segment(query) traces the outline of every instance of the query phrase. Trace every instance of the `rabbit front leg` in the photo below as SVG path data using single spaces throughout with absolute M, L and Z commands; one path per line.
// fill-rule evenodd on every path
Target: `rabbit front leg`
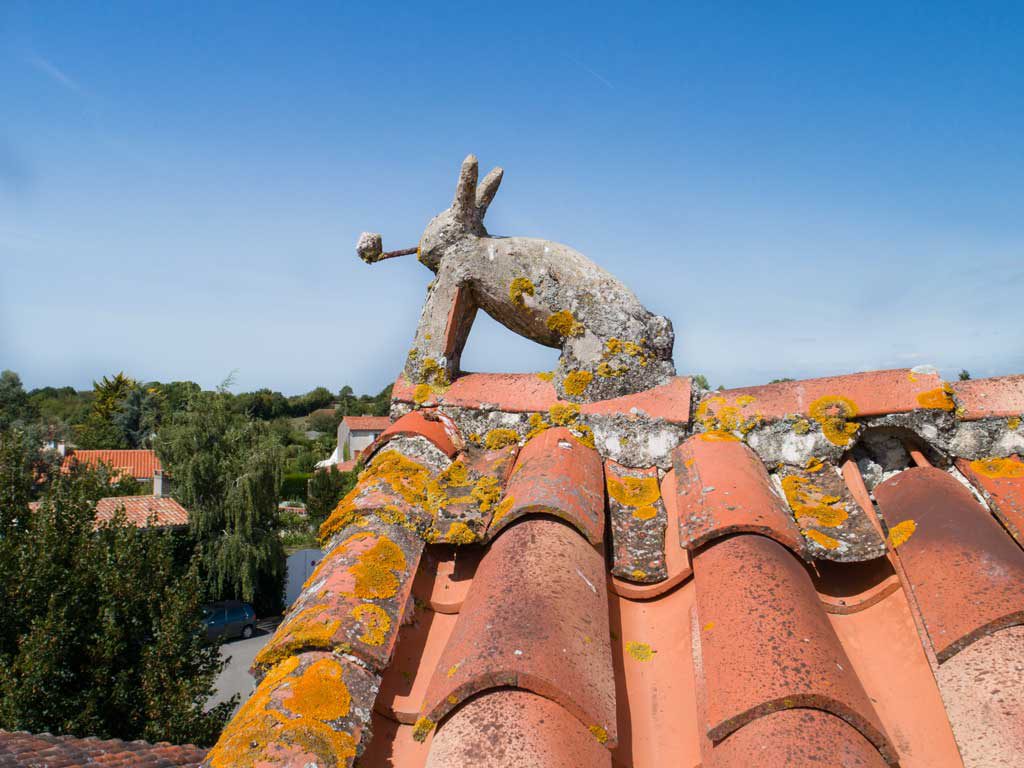
M 428 295 L 422 311 L 413 346 L 409 353 L 405 368 L 406 379 L 417 387 L 419 398 L 426 398 L 433 390 L 444 389 L 458 375 L 461 356 L 477 310 L 477 305 L 470 286 L 456 278 L 448 271 L 442 268 L 428 290 Z

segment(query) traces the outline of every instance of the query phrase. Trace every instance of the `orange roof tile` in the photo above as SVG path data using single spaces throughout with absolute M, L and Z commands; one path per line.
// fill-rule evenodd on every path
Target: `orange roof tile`
M 131 477 L 138 479 L 151 479 L 155 471 L 162 470 L 162 465 L 154 450 L 141 449 L 133 450 L 79 450 L 75 449 L 66 455 L 63 461 L 62 468 L 66 470 L 75 462 L 94 467 L 102 463 Z
M 385 416 L 347 416 L 342 420 L 350 430 L 371 431 L 381 432 L 387 428 L 391 423 L 390 417 Z
M 47 733 L 33 734 L 0 730 L 0 765 L 4 768 L 57 768 L 86 768 L 121 765 L 139 768 L 192 768 L 199 765 L 208 751 L 191 745 L 175 746 L 165 742 L 149 743 L 142 741 L 103 740 L 93 737 L 55 736 Z
M 130 496 L 105 498 L 98 500 L 96 507 L 96 522 L 108 522 L 123 507 L 128 522 L 139 527 L 149 527 L 151 518 L 155 516 L 155 526 L 184 526 L 189 524 L 189 512 L 171 497 L 146 496 Z
M 382 464 L 362 476 L 332 530 L 332 544 L 354 535 L 367 553 L 384 536 L 403 554 L 354 559 L 339 551 L 307 585 L 299 607 L 316 609 L 315 621 L 298 634 L 287 621 L 270 644 L 282 659 L 260 668 L 276 670 L 313 650 L 347 655 L 380 677 L 378 694 L 344 728 L 361 749 L 360 768 L 497 765 L 738 768 L 753 765 L 955 768 L 1014 764 L 1022 739 L 1024 553 L 1019 546 L 1021 491 L 1015 457 L 958 456 L 949 435 L 987 417 L 971 443 L 1002 429 L 1016 429 L 1016 380 L 946 385 L 935 373 L 899 369 L 701 394 L 691 413 L 689 381 L 681 377 L 647 392 L 563 411 L 550 383 L 537 375 L 468 374 L 415 405 L 413 388 L 401 379 L 394 389 L 394 406 L 405 413 L 389 434 L 426 437 L 428 443 L 381 439 L 366 454 Z M 898 428 L 929 450 L 911 452 L 922 465 L 926 453 L 936 467 L 885 467 L 885 482 L 865 481 L 858 463 L 865 430 Z M 826 456 L 775 452 L 769 462 L 755 438 L 784 440 L 805 428 L 834 436 Z M 815 534 L 849 546 L 857 561 L 844 563 L 823 545 L 806 545 Z M 490 430 L 500 430 L 504 465 L 478 445 Z M 227 729 L 227 743 L 245 744 L 247 720 L 241 716 Z M 786 503 L 789 476 L 816 487 Z M 634 449 L 611 456 L 602 444 L 609 434 Z M 283 733 L 281 750 L 313 741 Z M 360 582 L 380 590 L 353 603 Z M 981 505 L 959 479 L 973 482 L 988 506 Z M 294 760 L 328 759 L 327 754 L 294 753 Z M 1000 713 L 986 714 L 996 685 Z M 422 554 L 411 554 L 410 536 L 422 541 Z M 348 751 L 328 756 L 350 766 Z M 491 529 L 482 541 L 477 529 L 489 519 Z

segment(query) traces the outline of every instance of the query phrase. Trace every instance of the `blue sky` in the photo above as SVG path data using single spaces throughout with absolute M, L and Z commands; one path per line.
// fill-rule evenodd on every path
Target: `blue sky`
M 427 220 L 449 204 L 459 162 L 470 151 L 507 173 L 487 220 L 491 233 L 544 237 L 571 244 L 626 282 L 649 308 L 674 320 L 677 368 L 729 386 L 931 362 L 949 377 L 965 366 L 975 377 L 1024 372 L 1024 11 L 1020 4 L 768 3 L 559 4 L 553 3 L 23 3 L 6 1 L 0 9 L 0 367 L 18 370 L 28 387 L 70 384 L 83 388 L 105 373 L 123 370 L 140 379 L 191 379 L 212 387 L 235 369 L 238 390 L 267 386 L 292 394 L 320 385 L 376 391 L 394 377 L 410 344 L 430 273 L 411 258 L 366 267 L 353 254 L 359 231 L 381 231 L 386 249 L 414 246 Z M 479 318 L 463 364 L 473 370 L 542 370 L 552 367 L 558 353 L 521 340 L 486 318 Z

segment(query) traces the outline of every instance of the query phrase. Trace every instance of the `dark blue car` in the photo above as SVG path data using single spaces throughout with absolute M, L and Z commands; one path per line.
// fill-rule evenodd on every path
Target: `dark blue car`
M 253 636 L 255 629 L 255 614 L 252 606 L 241 601 L 230 600 L 213 603 L 203 607 L 203 620 L 207 639 L 241 637 L 246 639 Z

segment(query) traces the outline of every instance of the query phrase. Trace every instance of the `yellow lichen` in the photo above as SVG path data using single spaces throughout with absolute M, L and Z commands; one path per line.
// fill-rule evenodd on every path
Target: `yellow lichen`
M 565 337 L 577 337 L 582 335 L 585 329 L 582 323 L 578 322 L 570 310 L 564 309 L 549 316 L 546 323 L 548 329 Z
M 736 397 L 736 403 L 739 407 L 743 408 L 752 403 L 757 399 L 754 396 L 747 394 Z
M 812 529 L 803 531 L 804 536 L 814 541 L 824 548 L 830 550 L 838 549 L 840 545 L 839 541 L 819 531 Z
M 417 742 L 424 742 L 435 726 L 435 722 L 425 716 L 421 716 L 414 724 L 413 737 Z
M 798 475 L 790 475 L 782 479 L 782 486 L 787 501 L 796 519 L 809 518 L 825 528 L 837 527 L 848 519 L 848 514 L 842 505 L 839 496 L 823 494 L 821 487 Z
M 794 423 L 792 428 L 794 433 L 798 435 L 806 435 L 810 430 L 810 423 L 805 419 L 801 418 Z
M 577 370 L 567 374 L 563 382 L 563 387 L 566 394 L 573 396 L 581 396 L 589 386 L 594 376 L 589 371 L 583 370 Z
M 815 457 L 810 457 L 805 464 L 805 471 L 812 473 L 816 473 L 820 471 L 825 467 L 822 459 Z
M 414 388 L 413 397 L 413 402 L 418 405 L 422 405 L 429 400 L 432 393 L 431 385 L 425 384 L 419 384 Z
M 447 702 L 452 705 L 457 704 L 458 702 L 458 697 L 453 694 L 452 694 L 447 697 Z
M 514 505 L 515 502 L 513 497 L 507 496 L 497 507 L 491 521 L 491 526 L 492 528 L 497 525 L 499 521 L 507 515 Z
M 607 479 L 607 488 L 610 497 L 624 506 L 631 507 L 644 507 L 652 505 L 661 498 L 657 477 L 623 477 L 620 481 L 609 475 Z
M 446 676 L 451 679 L 456 673 L 460 664 L 455 664 L 450 666 L 446 672 Z
M 952 411 L 956 406 L 952 396 L 952 387 L 947 383 L 941 387 L 920 393 L 917 397 L 918 403 L 925 408 Z
M 556 403 L 549 408 L 549 415 L 552 424 L 560 426 L 566 426 L 576 421 L 578 418 L 580 410 L 578 405 L 571 403 Z
M 475 433 L 470 433 L 467 437 L 468 441 L 476 445 L 482 444 L 482 440 L 480 434 L 473 432 Z
M 700 439 L 704 441 L 739 441 L 739 438 L 732 434 L 732 433 L 720 430 L 712 430 L 710 431 L 700 433 Z
M 608 734 L 606 729 L 599 725 L 591 725 L 588 729 L 590 732 L 601 745 L 606 744 L 608 740 Z
M 829 441 L 838 446 L 845 446 L 850 443 L 858 428 L 858 424 L 848 421 L 856 416 L 858 411 L 854 402 L 848 398 L 841 396 L 823 396 L 810 404 L 808 411 L 810 416 L 821 424 L 822 432 Z
M 343 669 L 335 659 L 322 659 L 310 665 L 303 674 L 289 683 L 289 693 L 279 705 L 274 697 L 283 681 L 298 668 L 299 657 L 291 656 L 272 669 L 223 731 L 217 743 L 206 758 L 213 768 L 243 767 L 247 768 L 263 762 L 268 754 L 282 747 L 297 747 L 321 759 L 327 764 L 345 764 L 356 755 L 356 741 L 350 733 L 339 730 L 325 722 L 339 719 L 349 713 L 351 698 L 343 679 Z
M 605 353 L 611 355 L 620 353 L 622 350 L 622 342 L 618 339 L 613 337 L 605 342 Z
M 469 470 L 462 458 L 460 458 L 450 463 L 438 476 L 438 481 L 442 487 L 465 487 L 469 482 Z
M 550 371 L 546 372 L 540 372 L 535 375 L 543 381 L 548 382 L 552 381 L 554 377 L 555 373 L 554 371 Z
M 595 442 L 592 429 L 588 425 L 582 424 L 571 425 L 570 429 L 576 439 L 581 445 L 595 450 Z
M 326 649 L 332 646 L 334 636 L 341 625 L 340 619 L 334 618 L 329 614 L 324 614 L 326 605 L 316 605 L 301 611 L 284 624 L 279 639 L 264 646 L 254 659 L 254 665 L 261 667 L 269 667 L 290 656 L 301 649 L 321 648 Z
M 283 702 L 293 713 L 310 716 L 323 721 L 336 720 L 349 714 L 351 703 L 351 696 L 343 678 L 343 668 L 334 658 L 322 658 L 311 664 L 289 687 L 289 695 Z
M 703 630 L 706 631 L 710 631 L 714 628 L 715 624 L 713 621 L 710 621 L 703 625 Z
M 509 294 L 510 298 L 513 304 L 521 308 L 525 306 L 525 302 L 524 295 L 534 296 L 535 287 L 532 281 L 525 277 L 517 277 L 510 283 Z
M 499 449 L 518 442 L 519 436 L 515 430 L 504 428 L 496 428 L 489 431 L 484 442 L 487 448 L 493 450 Z
M 898 523 L 889 529 L 888 541 L 894 549 L 899 547 L 906 543 L 916 530 L 916 523 L 912 518 Z
M 1009 430 L 1017 430 L 1021 423 L 1021 419 L 1018 415 L 1007 419 L 1007 426 Z
M 628 368 L 624 366 L 613 366 L 607 362 L 602 362 L 597 366 L 596 371 L 597 375 L 603 378 L 611 378 L 621 376 L 628 372 Z
M 407 523 L 408 519 L 406 514 L 399 508 L 393 505 L 386 505 L 376 510 L 376 516 L 383 522 L 389 524 L 394 524 L 403 525 Z
M 352 609 L 350 615 L 356 620 L 363 624 L 364 630 L 359 640 L 369 645 L 378 646 L 384 643 L 391 628 L 391 619 L 382 607 L 372 604 L 361 604 Z
M 497 479 L 489 475 L 485 475 L 480 477 L 472 489 L 470 494 L 477 504 L 478 507 L 481 512 L 487 512 L 500 500 L 502 491 L 501 486 Z
M 971 468 L 977 473 L 990 478 L 1011 478 L 1024 477 L 1024 463 L 1009 458 L 987 457 L 970 462 Z
M 731 405 L 724 396 L 716 395 L 703 400 L 698 406 L 695 416 L 696 420 L 703 426 L 705 433 L 715 433 L 721 437 L 704 439 L 735 439 L 726 435 L 737 431 L 745 435 L 762 423 L 763 417 L 761 413 L 755 413 L 751 414 L 742 412 L 754 399 L 750 396 L 740 396 L 737 400 L 738 405 Z
M 646 662 L 651 660 L 654 656 L 656 651 L 652 649 L 650 645 L 646 643 L 633 641 L 626 642 L 626 652 L 635 660 L 641 662 Z
M 450 524 L 449 528 L 444 537 L 446 542 L 456 544 L 468 544 L 473 543 L 476 539 L 476 535 L 469 526 L 462 522 L 457 521 Z
M 645 506 L 634 510 L 633 515 L 636 519 L 643 521 L 653 519 L 657 514 L 657 509 L 653 506 Z
M 406 558 L 400 547 L 385 536 L 380 536 L 374 545 L 359 556 L 356 563 L 348 569 L 355 578 L 354 595 L 364 599 L 379 599 L 393 597 L 397 592 L 401 582 L 396 574 L 401 575 L 406 567 Z
M 634 580 L 639 581 L 646 580 L 647 574 L 644 570 L 640 569 L 633 569 L 630 573 L 630 577 Z
M 530 428 L 525 435 L 525 439 L 529 440 L 535 437 L 551 427 L 551 424 L 544 420 L 543 416 L 538 413 L 532 413 L 529 417 L 529 424 Z

